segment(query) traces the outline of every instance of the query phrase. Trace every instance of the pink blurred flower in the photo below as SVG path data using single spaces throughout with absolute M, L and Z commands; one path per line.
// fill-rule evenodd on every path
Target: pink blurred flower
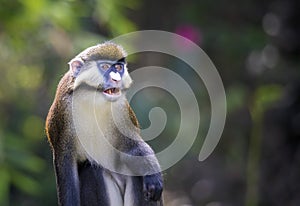
M 199 45 L 202 43 L 202 37 L 201 33 L 197 27 L 191 25 L 185 24 L 186 25 L 181 25 L 176 28 L 175 33 L 184 37 L 190 40 Z

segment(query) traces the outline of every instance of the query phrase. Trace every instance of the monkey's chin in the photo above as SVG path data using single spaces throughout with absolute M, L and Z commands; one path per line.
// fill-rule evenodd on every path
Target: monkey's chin
M 108 101 L 112 101 L 113 102 L 118 100 L 122 95 L 121 89 L 117 88 L 110 88 L 108 89 L 107 89 L 102 92 L 104 96 Z

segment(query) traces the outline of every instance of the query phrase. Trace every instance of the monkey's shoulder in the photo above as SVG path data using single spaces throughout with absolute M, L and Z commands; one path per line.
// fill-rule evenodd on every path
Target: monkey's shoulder
M 72 75 L 70 71 L 69 71 L 64 74 L 64 75 L 61 79 L 59 83 L 57 88 L 56 95 L 58 97 L 63 98 L 72 94 L 74 85 L 75 78 Z
M 49 110 L 46 120 L 46 132 L 48 139 L 52 146 L 54 146 L 60 138 L 66 134 L 64 133 L 70 133 L 69 128 L 71 124 L 71 105 L 72 97 L 71 99 L 72 91 L 72 78 L 67 72 L 60 81 L 59 85 L 58 85 L 55 97 L 53 102 Z

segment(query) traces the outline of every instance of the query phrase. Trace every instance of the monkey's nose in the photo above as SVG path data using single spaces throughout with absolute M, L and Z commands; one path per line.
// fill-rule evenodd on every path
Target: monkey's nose
M 121 77 L 119 73 L 117 72 L 112 72 L 114 71 L 110 72 L 110 76 L 113 81 L 120 81 L 121 79 Z

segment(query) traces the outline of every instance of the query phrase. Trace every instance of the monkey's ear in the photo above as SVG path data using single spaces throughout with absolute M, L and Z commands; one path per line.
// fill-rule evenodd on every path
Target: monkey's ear
M 69 64 L 69 68 L 72 73 L 73 77 L 77 77 L 82 68 L 84 64 L 83 60 L 79 58 L 75 58 L 71 60 L 68 64 Z

